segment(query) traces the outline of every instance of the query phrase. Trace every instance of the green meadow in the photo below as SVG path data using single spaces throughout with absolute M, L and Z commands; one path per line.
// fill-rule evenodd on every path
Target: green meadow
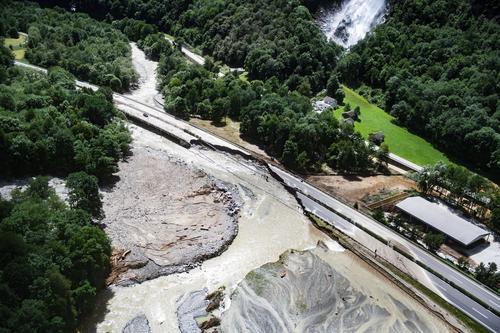
M 375 105 L 371 104 L 364 98 L 352 90 L 344 86 L 343 88 L 345 95 L 344 104 L 349 103 L 353 109 L 359 105 L 361 112 L 360 121 L 356 122 L 355 127 L 366 139 L 371 132 L 382 131 L 385 135 L 385 143 L 388 144 L 390 152 L 395 154 L 421 166 L 435 163 L 441 161 L 451 163 L 443 153 L 436 149 L 428 142 L 424 139 L 393 123 L 394 117 Z M 343 106 L 334 112 L 338 119 L 342 118 Z

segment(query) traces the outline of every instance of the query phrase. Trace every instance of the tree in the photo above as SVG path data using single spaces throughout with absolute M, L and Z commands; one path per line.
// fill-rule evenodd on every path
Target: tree
M 289 139 L 285 142 L 283 151 L 281 159 L 284 165 L 292 169 L 297 169 L 297 157 L 299 153 L 298 150 L 298 144 L 293 141 Z
M 214 101 L 212 110 L 212 114 L 211 118 L 214 123 L 216 124 L 220 124 L 222 123 L 222 119 L 226 117 L 229 111 L 230 106 L 230 102 L 228 97 L 224 97 L 226 98 L 219 98 Z
M 31 182 L 25 191 L 15 191 L 9 203 L 10 209 L 3 212 L 0 221 L 0 264 L 3 268 L 0 277 L 0 284 L 3 297 L 0 300 L 1 318 L 1 330 L 7 332 L 19 331 L 26 332 L 74 332 L 79 320 L 86 311 L 93 306 L 96 292 L 103 289 L 111 252 L 110 243 L 103 231 L 92 224 L 90 215 L 79 209 L 71 209 L 56 196 L 48 195 L 55 190 L 46 187 L 46 179 L 38 178 Z
M 481 262 L 475 269 L 475 275 L 477 279 L 488 286 L 493 287 L 491 288 L 498 289 L 500 286 L 500 274 L 497 270 L 497 266 L 495 262 L 490 262 L 487 266 Z
M 326 88 L 327 92 L 327 96 L 328 95 L 335 98 L 337 97 L 337 91 L 339 90 L 340 86 L 340 84 L 338 78 L 336 74 L 333 75 L 332 74 L 328 80 Z M 341 102 L 342 101 L 338 101 L 340 105 Z
M 386 143 L 382 143 L 379 148 L 376 152 L 375 157 L 377 158 L 378 162 L 378 168 L 387 167 L 388 162 L 389 158 L 389 148 L 387 144 Z
M 37 197 L 41 199 L 46 199 L 52 194 L 53 194 L 52 190 L 49 186 L 48 184 L 49 178 L 45 176 L 43 177 L 40 176 L 35 178 L 31 180 L 26 191 L 27 194 L 33 197 Z
M 426 245 L 431 251 L 436 252 L 441 246 L 444 242 L 445 239 L 443 235 L 439 233 L 428 232 L 424 237 L 423 241 Z
M 465 271 L 469 271 L 470 264 L 468 258 L 462 256 L 457 259 L 457 264 L 460 269 Z
M 387 224 L 387 219 L 385 217 L 383 210 L 379 209 L 377 209 L 372 213 L 372 217 L 376 220 L 385 224 Z
M 14 27 L 10 27 L 7 31 L 7 36 L 10 38 L 19 38 L 19 34 L 16 28 Z
M 497 231 L 500 230 L 500 191 L 496 191 L 496 193 L 491 196 L 489 205 L 491 213 L 491 217 L 490 222 L 493 228 L 497 230 Z
M 101 195 L 99 193 L 98 181 L 96 177 L 83 172 L 76 172 L 69 175 L 66 180 L 66 186 L 69 190 L 69 202 L 71 207 L 86 211 L 94 217 L 99 219 L 104 217 L 104 213 L 102 209 Z

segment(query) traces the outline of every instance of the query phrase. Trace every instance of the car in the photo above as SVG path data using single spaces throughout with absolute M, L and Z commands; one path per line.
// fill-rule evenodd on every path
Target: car
M 145 117 L 149 117 L 150 116 L 146 113 L 143 113 L 144 118 Z

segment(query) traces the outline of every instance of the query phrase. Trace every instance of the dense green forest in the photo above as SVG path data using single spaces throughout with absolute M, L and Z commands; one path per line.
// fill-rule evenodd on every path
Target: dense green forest
M 136 82 L 138 77 L 133 68 L 130 57 L 131 53 L 127 38 L 124 34 L 107 23 L 97 21 L 84 14 L 71 13 L 61 9 L 42 9 L 36 4 L 29 2 L 18 2 L 6 1 L 0 3 L 0 34 L 23 32 L 30 34 L 26 58 L 29 62 L 43 67 L 60 66 L 71 72 L 80 79 L 102 86 L 108 86 L 117 91 L 126 91 Z M 135 33 L 129 29 L 125 29 L 131 36 Z M 150 32 L 146 27 L 143 32 Z
M 500 113 L 498 101 L 500 83 L 499 79 L 500 57 L 500 26 L 493 16 L 498 15 L 498 4 L 493 1 L 443 0 L 425 0 L 421 1 L 392 1 L 389 15 L 385 23 L 377 27 L 374 32 L 355 46 L 340 60 L 337 69 L 345 83 L 355 87 L 365 85 L 374 89 L 366 94 L 376 99 L 382 92 L 383 96 L 379 101 L 385 109 L 397 118 L 400 123 L 431 141 L 443 150 L 451 154 L 458 160 L 466 162 L 470 165 L 498 175 L 500 168 Z
M 127 0 L 80 1 L 67 2 L 47 0 L 39 2 L 45 5 L 57 5 L 68 8 L 72 6 L 77 10 L 83 11 L 102 19 L 119 19 L 126 17 L 142 20 L 158 25 L 160 30 L 168 32 L 199 48 L 216 59 L 234 67 L 246 67 L 250 78 L 264 80 L 274 77 L 287 84 L 290 90 L 295 90 L 301 85 L 308 87 L 308 94 L 314 93 L 323 89 L 342 49 L 333 43 L 328 42 L 316 24 L 308 9 L 298 0 L 266 0 L 250 1 L 228 0 L 222 1 L 200 0 L 178 0 L 170 1 L 148 0 L 141 1 Z
M 41 0 L 44 5 L 72 6 L 99 18 L 109 20 L 129 17 L 151 23 L 212 55 L 217 59 L 233 66 L 243 66 L 248 70 L 250 79 L 266 80 L 274 77 L 291 91 L 297 90 L 307 96 L 324 89 L 333 69 L 337 72 L 342 83 L 359 88 L 368 99 L 377 103 L 397 118 L 400 124 L 428 139 L 457 160 L 495 176 L 500 167 L 500 114 L 498 110 L 498 81 L 500 29 L 498 23 L 498 4 L 493 1 L 459 0 L 391 1 L 389 13 L 385 22 L 366 38 L 341 56 L 339 47 L 327 42 L 316 25 L 309 11 L 314 11 L 320 1 L 311 0 L 297 1 L 240 1 L 176 0 L 167 2 L 158 0 L 116 0 L 63 2 L 55 0 Z
M 138 43 L 149 55 L 154 50 L 162 49 L 158 71 L 163 94 L 165 98 L 165 111 L 186 119 L 192 116 L 199 116 L 205 119 L 210 119 L 218 125 L 227 116 L 241 121 L 241 134 L 248 140 L 262 145 L 271 154 L 279 158 L 284 164 L 293 169 L 302 171 L 313 170 L 319 171 L 324 163 L 337 170 L 354 173 L 373 171 L 383 166 L 387 150 L 377 150 L 371 145 L 367 146 L 359 133 L 354 132 L 352 126 L 339 123 L 332 113 L 327 112 L 320 114 L 313 112 L 310 99 L 299 91 L 290 91 L 288 86 L 274 77 L 265 81 L 255 80 L 247 81 L 234 74 L 228 74 L 221 77 L 210 70 L 211 65 L 207 63 L 205 67 L 189 64 L 178 50 L 170 46 L 161 35 L 151 35 Z M 329 88 L 335 91 L 339 89 L 339 83 L 335 78 L 330 80 Z M 375 163 L 372 157 L 379 157 L 380 161 Z
M 104 232 L 92 222 L 103 217 L 101 198 L 98 191 L 98 182 L 108 179 L 117 169 L 117 161 L 127 153 L 130 136 L 112 103 L 112 94 L 109 88 L 95 92 L 86 89 L 76 90 L 74 77 L 63 69 L 56 67 L 52 68 L 47 75 L 13 66 L 12 53 L 0 45 L 0 176 L 6 177 L 42 174 L 68 175 L 66 185 L 69 191 L 68 206 L 59 199 L 48 185 L 48 177 L 33 178 L 25 191 L 15 190 L 10 200 L 0 199 L 0 332 L 66 332 L 75 331 L 80 318 L 93 307 L 95 294 L 104 287 L 109 268 L 110 243 Z
M 127 152 L 131 137 L 123 122 L 117 118 L 119 114 L 112 104 L 111 90 L 105 88 L 95 92 L 88 89 L 75 90 L 74 76 L 60 68 L 52 68 L 47 75 L 11 66 L 12 57 L 7 49 L 1 46 L 2 53 L 0 64 L 0 116 L 0 173 L 3 177 L 44 174 L 56 174 L 63 175 L 75 171 L 84 171 L 105 180 L 117 171 L 117 163 Z
M 85 199 L 78 194 L 72 195 L 71 209 L 57 197 L 53 189 L 48 186 L 48 177 L 38 177 L 31 181 L 26 191 L 15 190 L 11 200 L 0 199 L 0 332 L 68 332 L 75 331 L 79 318 L 92 308 L 96 293 L 105 286 L 105 279 L 108 273 L 111 250 L 110 243 L 104 232 L 92 223 L 91 212 L 81 209 L 73 202 Z M 75 174 L 81 180 L 68 185 L 71 193 L 82 193 L 81 182 L 94 182 L 94 195 L 98 191 L 95 177 L 84 174 Z M 89 199 L 101 201 L 99 197 L 90 196 Z

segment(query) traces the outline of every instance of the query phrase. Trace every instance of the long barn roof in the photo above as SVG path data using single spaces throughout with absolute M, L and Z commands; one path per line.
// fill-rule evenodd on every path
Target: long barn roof
M 421 197 L 410 197 L 400 202 L 396 205 L 399 209 L 412 216 L 424 223 L 445 234 L 466 246 L 489 234 L 489 232 L 477 226 L 462 218 L 436 203 L 427 200 Z

